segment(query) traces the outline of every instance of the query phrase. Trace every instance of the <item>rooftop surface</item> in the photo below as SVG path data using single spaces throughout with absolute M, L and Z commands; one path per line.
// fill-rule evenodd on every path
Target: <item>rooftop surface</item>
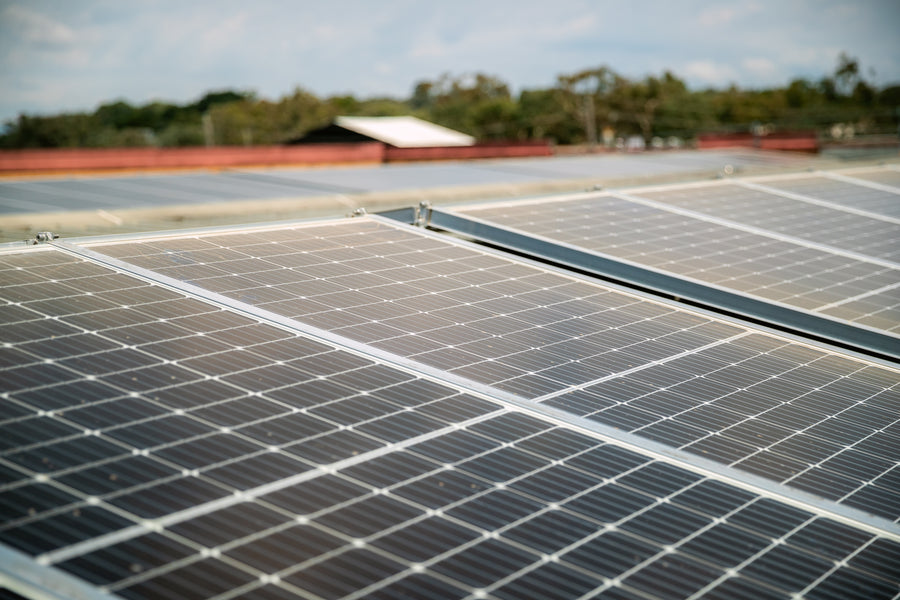
M 165 229 L 178 227 L 345 215 L 358 207 L 374 211 L 408 206 L 426 199 L 447 202 L 577 191 L 600 186 L 619 186 L 650 182 L 705 178 L 733 174 L 794 170 L 830 164 L 808 156 L 738 150 L 734 151 L 680 151 L 634 154 L 602 154 L 516 159 L 386 165 L 357 167 L 253 169 L 207 171 L 10 178 L 0 179 L 0 241 L 13 241 L 33 236 L 36 231 L 52 230 L 65 236 L 101 233 Z

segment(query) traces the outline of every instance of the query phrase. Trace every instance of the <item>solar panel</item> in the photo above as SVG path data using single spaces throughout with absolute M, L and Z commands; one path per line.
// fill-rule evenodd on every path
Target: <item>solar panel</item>
M 757 232 L 739 229 L 724 222 L 713 222 L 642 203 L 633 195 L 602 193 L 535 201 L 498 203 L 458 208 L 454 212 L 547 239 L 729 289 L 877 329 L 895 332 L 900 331 L 900 300 L 897 283 L 900 279 L 900 268 L 893 263 L 871 257 L 839 252 Z
M 9 213 L 52 212 L 50 211 L 112 209 L 174 205 L 205 204 L 224 201 L 313 196 L 360 191 L 345 187 L 326 186 L 275 177 L 259 176 L 253 173 L 242 174 L 230 173 L 153 176 L 136 176 L 88 179 L 69 179 L 9 182 L 0 184 L 0 212 Z M 129 199 L 128 205 L 123 204 L 123 198 Z
M 729 183 L 718 183 L 707 186 L 677 187 L 659 191 L 637 191 L 630 194 L 653 200 L 741 225 L 746 225 L 813 243 L 820 246 L 877 258 L 896 264 L 900 256 L 900 249 L 896 241 L 900 235 L 900 221 L 878 215 L 867 216 L 801 200 Z
M 95 246 L 96 250 L 201 287 L 210 278 L 224 295 L 458 376 L 655 439 L 869 510 L 891 519 L 900 517 L 897 507 L 882 502 L 879 493 L 894 486 L 883 470 L 863 478 L 842 456 L 852 445 L 886 465 L 896 458 L 888 448 L 898 441 L 893 430 L 881 431 L 896 421 L 886 406 L 897 396 L 898 373 L 724 321 L 656 302 L 460 243 L 438 238 L 375 219 L 355 220 L 234 233 L 162 238 Z M 239 289 L 219 285 L 229 270 L 240 275 Z M 794 447 L 818 444 L 818 453 L 802 453 Z M 779 426 L 790 418 L 792 427 Z
M 449 164 L 399 164 L 321 169 L 298 168 L 240 169 L 206 173 L 161 174 L 9 181 L 0 182 L 0 214 L 15 215 L 48 212 L 113 210 L 199 205 L 215 203 L 329 196 L 344 199 L 331 205 L 346 206 L 344 195 L 444 187 L 493 187 L 506 196 L 510 185 L 546 185 L 548 181 L 569 187 L 572 179 L 595 181 L 599 178 L 641 177 L 719 171 L 727 164 L 737 168 L 806 165 L 810 160 L 771 154 L 724 150 L 700 154 L 694 152 L 619 156 L 543 157 L 538 161 L 531 159 L 510 159 Z M 279 210 L 298 209 L 293 205 Z
M 773 189 L 800 195 L 836 204 L 842 207 L 865 211 L 884 216 L 896 218 L 900 217 L 900 187 L 894 192 L 869 187 L 856 183 L 830 178 L 826 172 L 821 175 L 813 175 L 801 177 L 797 176 L 759 179 L 754 181 Z M 900 175 L 896 178 L 900 183 Z
M 859 185 L 863 185 L 893 193 L 897 190 L 900 190 L 900 171 L 894 165 L 887 165 L 886 168 L 867 168 L 845 169 L 838 171 L 831 171 L 823 173 L 826 177 L 845 181 Z
M 884 363 L 784 336 L 470 244 L 373 218 L 46 246 L 0 253 L 0 474 L 0 585 L 26 597 L 217 598 L 443 598 L 894 597 L 900 581 L 893 558 L 900 555 L 895 409 L 900 373 Z

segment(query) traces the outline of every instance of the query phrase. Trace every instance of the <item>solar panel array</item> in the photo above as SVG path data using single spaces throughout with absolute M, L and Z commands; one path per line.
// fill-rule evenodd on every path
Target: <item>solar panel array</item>
M 795 179 L 780 179 L 764 182 L 773 192 L 745 188 L 745 182 L 672 186 L 511 203 L 499 203 L 461 208 L 455 212 L 548 239 L 730 289 L 888 332 L 900 332 L 900 243 L 900 222 L 889 215 L 892 207 L 900 206 L 900 188 L 891 193 L 879 189 L 875 195 L 879 208 L 873 206 L 868 216 L 841 210 L 859 196 L 871 198 L 873 190 L 859 185 L 840 204 L 829 193 L 813 199 L 814 188 L 805 188 L 809 201 L 778 195 L 778 190 Z
M 900 590 L 900 414 L 900 373 L 895 365 L 828 347 L 379 217 L 54 244 L 0 253 L 0 394 L 0 585 L 30 597 L 235 598 L 895 598 Z M 589 198 L 645 226 L 709 238 L 717 230 L 690 230 L 684 216 L 608 194 Z
M 839 173 L 831 172 L 824 173 L 826 177 L 846 180 L 845 178 L 849 177 L 851 183 L 855 183 L 882 189 L 886 186 L 890 193 L 893 189 L 900 188 L 900 169 L 895 165 L 886 165 L 886 168 L 863 168 L 844 170 Z
M 896 199 L 897 191 L 867 185 L 867 181 L 858 177 L 854 179 L 835 178 L 835 173 L 822 173 L 812 175 L 772 178 L 761 180 L 765 185 L 779 191 L 800 194 L 807 198 L 811 198 L 833 203 L 841 207 L 867 211 L 873 214 L 896 218 L 900 217 L 900 206 Z M 893 172 L 892 180 L 900 190 L 900 172 Z M 886 173 L 890 176 L 890 172 L 878 171 L 872 173 Z
M 809 160 L 775 153 L 758 153 L 736 150 L 722 150 L 705 153 L 687 152 L 648 153 L 641 155 L 604 155 L 429 164 L 398 164 L 320 169 L 301 168 L 235 169 L 204 173 L 177 173 L 44 179 L 3 180 L 0 184 L 0 213 L 11 216 L 32 213 L 80 210 L 88 211 L 199 205 L 232 201 L 314 197 L 460 186 L 513 185 L 577 179 L 636 177 L 721 170 L 728 163 L 732 168 L 801 167 L 809 164 Z
M 899 221 L 874 214 L 866 216 L 845 211 L 843 207 L 825 206 L 779 194 L 774 188 L 772 192 L 746 188 L 728 183 L 720 183 L 712 186 L 640 192 L 641 196 L 702 214 L 745 225 L 841 251 L 856 253 L 896 263 L 900 253 L 895 242 Z

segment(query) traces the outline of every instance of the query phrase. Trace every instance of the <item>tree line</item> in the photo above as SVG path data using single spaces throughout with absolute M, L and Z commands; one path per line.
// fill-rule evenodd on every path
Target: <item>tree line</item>
M 816 130 L 826 136 L 851 131 L 862 133 L 897 133 L 900 120 L 900 84 L 878 89 L 863 78 L 858 61 L 842 53 L 835 71 L 817 81 L 796 78 L 785 87 L 755 90 L 737 88 L 692 90 L 671 71 L 632 80 L 605 66 L 558 76 L 554 86 L 544 89 L 528 89 L 514 96 L 508 84 L 496 77 L 482 73 L 460 76 L 444 75 L 436 79 L 416 82 L 409 98 L 359 98 L 349 95 L 321 98 L 301 87 L 275 101 L 257 97 L 252 91 L 225 90 L 207 93 L 199 101 L 182 106 L 158 101 L 137 107 L 121 100 L 100 106 L 92 113 L 74 113 L 49 116 L 22 115 L 6 124 L 0 138 L 0 148 L 179 146 L 280 144 L 331 122 L 338 115 L 373 116 L 413 115 L 472 135 L 481 141 L 550 139 L 559 144 L 608 143 L 614 137 L 642 136 L 648 143 L 653 137 L 690 139 L 700 132 L 731 132 L 755 130 Z

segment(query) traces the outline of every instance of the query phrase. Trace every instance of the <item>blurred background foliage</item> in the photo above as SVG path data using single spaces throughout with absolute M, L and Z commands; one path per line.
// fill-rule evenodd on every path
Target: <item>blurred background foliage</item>
M 301 87 L 277 100 L 260 99 L 251 91 L 224 90 L 207 93 L 198 101 L 184 106 L 157 101 L 137 107 L 121 100 L 102 105 L 93 112 L 40 116 L 22 115 L 4 125 L 0 148 L 180 146 L 280 144 L 326 124 L 339 115 L 373 116 L 412 115 L 473 135 L 481 141 L 549 139 L 559 144 L 590 144 L 616 137 L 640 136 L 645 139 L 677 137 L 688 140 L 703 132 L 817 130 L 824 138 L 863 134 L 897 134 L 900 121 L 900 84 L 878 89 L 864 79 L 858 61 L 842 53 L 834 72 L 816 81 L 797 79 L 782 88 L 752 90 L 739 88 L 691 90 L 672 72 L 631 80 L 605 66 L 558 76 L 555 86 L 545 89 L 526 89 L 514 96 L 506 82 L 488 74 L 452 75 L 416 82 L 409 98 L 359 98 L 349 95 L 321 98 Z

